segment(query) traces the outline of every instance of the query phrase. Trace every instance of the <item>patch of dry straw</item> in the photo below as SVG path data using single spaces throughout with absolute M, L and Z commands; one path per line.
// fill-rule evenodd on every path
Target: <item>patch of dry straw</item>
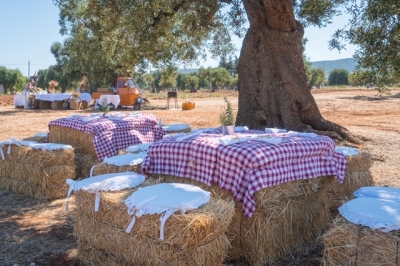
M 65 127 L 55 126 L 50 126 L 49 129 L 50 132 L 49 137 L 49 142 L 55 143 L 59 143 L 68 144 L 74 147 L 76 153 L 88 154 L 93 156 L 97 156 L 93 143 L 93 135 L 78 130 Z
M 328 232 L 324 234 L 323 239 L 325 247 L 323 257 L 324 265 L 398 265 L 399 247 L 400 236 L 398 231 L 393 231 L 389 233 L 383 233 L 379 230 L 375 230 L 348 222 L 347 220 L 340 216 L 335 220 L 334 225 Z

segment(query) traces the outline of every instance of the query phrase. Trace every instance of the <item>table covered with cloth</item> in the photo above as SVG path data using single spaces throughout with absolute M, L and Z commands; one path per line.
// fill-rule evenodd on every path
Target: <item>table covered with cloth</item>
M 37 100 L 48 101 L 52 102 L 55 101 L 63 101 L 71 98 L 72 94 L 73 93 L 51 93 L 47 94 L 44 94 L 36 95 L 35 99 Z M 85 101 L 89 103 L 91 102 L 92 98 L 90 94 L 88 93 L 80 93 L 79 97 L 81 101 Z
M 347 163 L 345 156 L 335 151 L 335 142 L 328 137 L 316 135 L 311 133 L 281 133 L 267 134 L 261 131 L 247 131 L 230 136 L 224 136 L 218 131 L 212 132 L 193 133 L 184 137 L 169 137 L 151 145 L 148 150 L 148 154 L 142 164 L 142 170 L 144 174 L 163 174 L 189 178 L 210 185 L 214 182 L 221 188 L 232 192 L 235 199 L 243 203 L 243 210 L 246 217 L 250 218 L 256 209 L 254 193 L 262 189 L 291 181 L 322 176 L 334 176 L 338 182 L 343 182 L 346 173 Z M 231 137 L 231 141 L 225 141 Z
M 93 144 L 98 158 L 101 162 L 105 157 L 109 157 L 117 155 L 119 151 L 125 149 L 130 146 L 138 144 L 154 142 L 161 140 L 166 133 L 158 124 L 157 118 L 151 114 L 115 114 L 106 116 L 97 114 L 92 114 L 91 116 L 73 115 L 69 117 L 54 120 L 49 123 L 50 133 L 51 135 L 51 126 L 56 126 L 65 127 L 81 131 L 93 135 Z

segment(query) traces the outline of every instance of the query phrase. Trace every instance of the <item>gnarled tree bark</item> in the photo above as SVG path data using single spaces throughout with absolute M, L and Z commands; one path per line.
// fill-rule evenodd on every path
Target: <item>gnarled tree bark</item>
M 303 26 L 295 20 L 292 0 L 242 0 L 250 23 L 250 27 L 244 39 L 241 51 L 238 70 L 239 74 L 239 108 L 235 125 L 246 126 L 253 129 L 262 129 L 266 127 L 275 127 L 302 132 L 314 132 L 318 134 L 326 135 L 336 140 L 346 140 L 358 144 L 362 142 L 345 128 L 323 118 L 313 97 L 306 77 L 302 53 L 302 39 L 304 32 Z

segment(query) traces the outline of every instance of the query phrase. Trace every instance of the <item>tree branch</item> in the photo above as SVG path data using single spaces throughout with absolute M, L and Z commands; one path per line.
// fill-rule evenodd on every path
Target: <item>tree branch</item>
M 158 13 L 158 14 L 154 19 L 154 21 L 151 26 L 152 27 L 154 28 L 162 19 L 167 17 L 171 17 L 177 13 L 181 8 L 185 6 L 187 2 L 184 0 L 183 0 L 172 9 L 172 12 L 162 12 L 162 11 Z

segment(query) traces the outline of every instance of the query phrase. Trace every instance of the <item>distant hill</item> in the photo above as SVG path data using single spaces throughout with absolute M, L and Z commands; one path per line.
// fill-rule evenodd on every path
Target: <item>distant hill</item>
M 187 74 L 195 72 L 199 71 L 198 70 L 197 68 L 189 68 L 187 69 L 178 69 L 177 71 L 178 73 Z
M 324 61 L 320 61 L 312 62 L 312 68 L 317 68 L 319 67 L 325 70 L 326 79 L 327 78 L 328 78 L 330 71 L 331 71 L 336 68 L 346 69 L 350 73 L 352 73 L 355 69 L 357 65 L 357 62 L 352 58 L 348 58 L 344 59 L 335 60 L 327 61 L 329 60 Z
M 312 68 L 316 68 L 320 67 L 325 70 L 326 78 L 328 78 L 330 71 L 331 71 L 336 68 L 341 68 L 345 69 L 351 73 L 354 71 L 357 65 L 356 61 L 352 58 L 348 58 L 344 59 L 334 60 L 329 60 L 312 62 Z M 178 69 L 178 73 L 186 74 L 196 72 L 198 71 L 198 68 L 189 68 L 187 69 Z

